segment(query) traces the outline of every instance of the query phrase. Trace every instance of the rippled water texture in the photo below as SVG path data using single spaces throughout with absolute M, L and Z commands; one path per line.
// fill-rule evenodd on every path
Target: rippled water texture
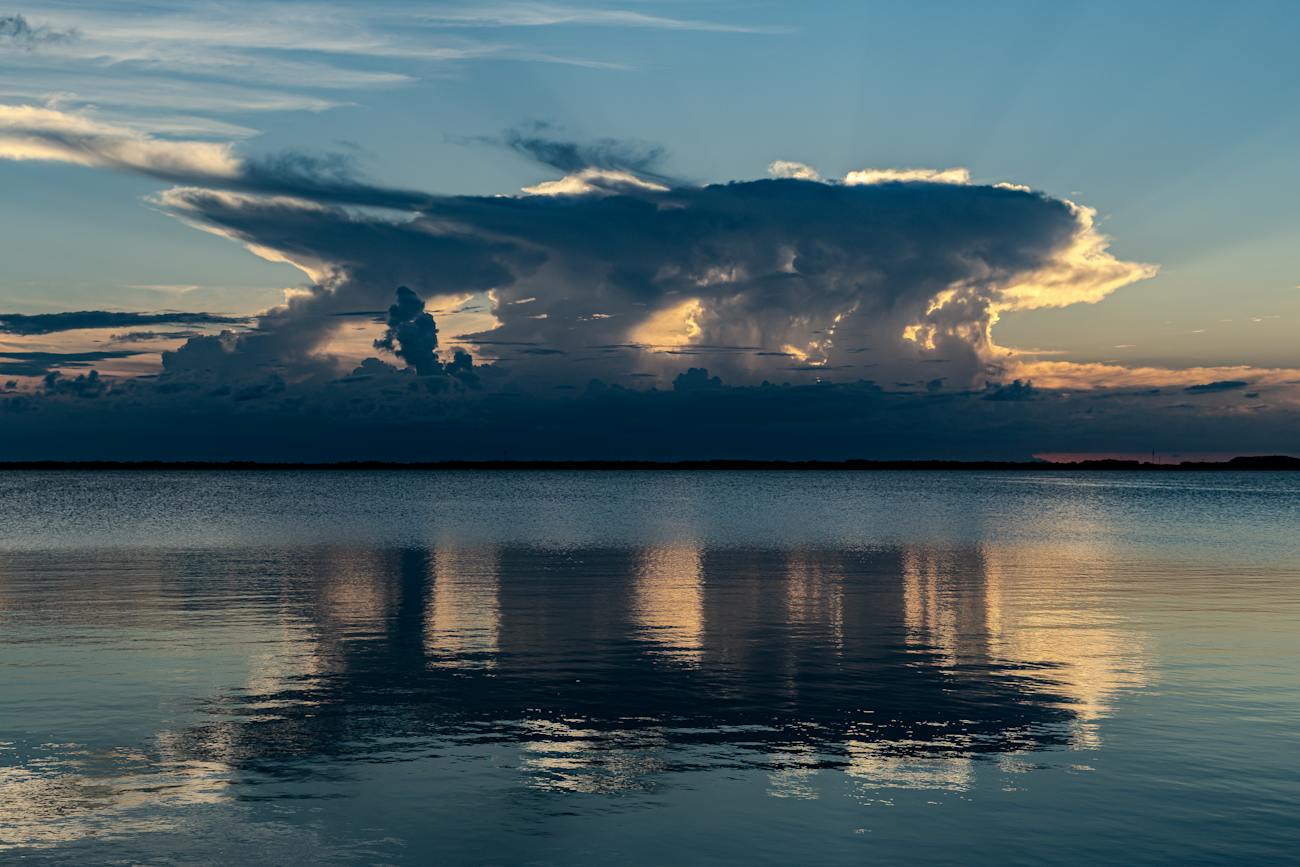
M 1300 844 L 1300 474 L 505 473 L 178 473 L 9 473 L 0 489 L 0 860 L 202 862 L 588 863 L 1292 863 Z

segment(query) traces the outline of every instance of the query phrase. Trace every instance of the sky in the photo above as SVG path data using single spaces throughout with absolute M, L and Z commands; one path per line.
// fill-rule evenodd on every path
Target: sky
M 641 457 L 1016 457 L 1068 454 L 1216 455 L 1300 451 L 1300 212 L 1296 207 L 1300 15 L 1292 3 L 600 3 L 376 3 L 32 3 L 0 12 L 0 447 L 12 457 L 252 458 Z

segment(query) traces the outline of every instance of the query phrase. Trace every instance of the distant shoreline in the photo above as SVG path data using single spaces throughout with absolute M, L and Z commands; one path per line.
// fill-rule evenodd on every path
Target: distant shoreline
M 70 471 L 390 471 L 541 470 L 562 471 L 1031 471 L 1035 472 L 1090 471 L 1300 471 L 1300 458 L 1288 456 L 1244 456 L 1218 462 L 1155 463 L 1124 460 L 1088 460 L 1076 462 L 1021 461 L 871 460 L 818 461 L 715 460 L 650 461 L 646 460 L 507 460 L 408 462 L 362 461 L 319 462 L 236 461 L 0 461 L 0 470 Z

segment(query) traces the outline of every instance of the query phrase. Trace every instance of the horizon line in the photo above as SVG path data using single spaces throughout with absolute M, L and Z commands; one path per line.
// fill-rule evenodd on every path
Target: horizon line
M 466 470 L 663 471 L 753 471 L 778 470 L 875 471 L 996 470 L 1019 471 L 1099 470 L 1140 471 L 1274 471 L 1281 470 L 1300 471 L 1300 457 L 1289 455 L 1242 455 L 1223 461 L 1187 461 L 1168 463 L 1115 459 L 1093 459 L 1069 462 L 1056 462 L 1039 459 L 1022 461 L 1004 460 L 948 460 L 944 459 L 888 460 L 855 459 L 829 460 L 694 459 L 686 460 L 545 460 L 531 459 L 404 461 L 361 460 L 308 462 L 237 460 L 52 460 L 0 461 L 0 470 L 93 470 L 196 470 L 259 471 L 393 470 L 456 471 Z

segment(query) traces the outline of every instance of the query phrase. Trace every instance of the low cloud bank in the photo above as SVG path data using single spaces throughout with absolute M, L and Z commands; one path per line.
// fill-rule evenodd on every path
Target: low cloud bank
M 70 311 L 66 312 L 40 314 L 0 313 L 0 333 L 26 336 L 43 335 L 76 330 L 113 328 L 165 324 L 187 325 L 242 324 L 249 322 L 247 317 L 235 317 L 203 312 L 127 312 L 105 311 Z
M 40 393 L 0 395 L 0 449 L 9 459 L 398 460 L 479 459 L 681 459 L 704 458 L 804 459 L 885 458 L 1027 459 L 1037 453 L 1282 453 L 1295 452 L 1300 406 L 1271 390 L 1250 398 L 1236 391 L 1199 395 L 1189 401 L 1181 389 L 1067 394 L 1020 383 L 963 392 L 891 391 L 869 382 L 803 385 L 731 386 L 706 369 L 687 369 L 668 388 L 625 388 L 598 380 L 577 388 L 512 390 L 491 367 L 481 368 L 482 388 L 458 388 L 449 374 L 424 375 L 372 359 L 338 380 L 289 383 L 272 372 L 226 385 L 202 377 L 176 376 L 157 380 L 57 377 Z

